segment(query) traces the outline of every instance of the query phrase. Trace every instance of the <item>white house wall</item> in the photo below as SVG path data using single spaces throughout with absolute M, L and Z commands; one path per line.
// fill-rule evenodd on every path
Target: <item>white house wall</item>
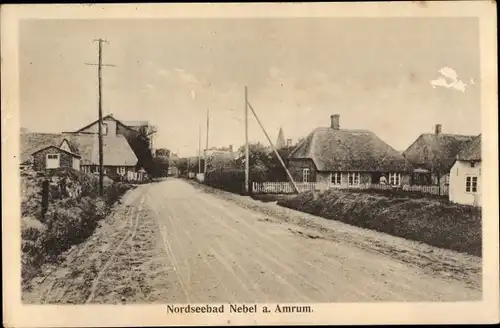
M 456 161 L 450 172 L 449 197 L 450 201 L 456 203 L 470 205 L 481 205 L 481 162 L 476 162 L 473 168 L 469 161 Z M 477 193 L 466 192 L 466 175 L 478 176 L 478 180 Z
M 67 140 L 64 140 L 61 145 L 60 148 L 69 152 L 73 152 L 72 151 L 69 145 Z

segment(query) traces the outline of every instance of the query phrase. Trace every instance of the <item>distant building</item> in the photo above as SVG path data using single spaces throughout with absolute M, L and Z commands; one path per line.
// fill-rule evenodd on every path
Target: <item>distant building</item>
M 275 146 L 276 149 L 281 149 L 285 147 L 286 147 L 286 145 L 283 131 L 282 127 L 280 127 L 277 140 Z
M 213 147 L 209 149 L 205 150 L 204 157 L 206 161 L 207 171 L 226 169 L 234 168 L 234 160 L 238 158 L 238 153 L 234 151 L 232 144 L 227 147 L 218 147 L 220 148 Z
M 477 206 L 481 206 L 481 134 L 471 141 L 457 154 L 456 159 L 450 171 L 449 200 L 455 203 L 465 204 Z
M 290 139 L 287 139 L 286 143 L 286 147 L 292 147 L 292 139 L 288 138 Z
M 390 185 L 399 186 L 409 183 L 412 166 L 405 158 L 390 146 L 380 139 L 372 131 L 340 129 L 339 115 L 331 115 L 330 127 L 320 127 L 311 132 L 290 154 L 288 163 L 289 169 L 294 179 L 299 182 L 319 182 L 338 185 L 354 185 L 377 183 L 384 178 Z
M 449 172 L 455 161 L 457 153 L 474 138 L 474 136 L 453 134 L 442 134 L 442 124 L 436 124 L 434 133 L 428 133 L 422 134 L 403 152 L 403 156 L 413 165 L 414 171 L 412 175 L 412 184 L 419 185 L 439 185 L 444 186 L 449 184 Z

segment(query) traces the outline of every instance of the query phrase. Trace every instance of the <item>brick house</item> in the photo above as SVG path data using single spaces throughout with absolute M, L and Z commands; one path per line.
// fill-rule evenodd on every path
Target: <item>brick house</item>
M 80 170 L 80 155 L 71 151 L 52 145 L 47 146 L 32 153 L 33 161 L 33 167 L 36 171 L 40 171 L 48 169 L 71 168 L 76 170 Z
M 403 156 L 379 138 L 372 131 L 362 130 L 340 129 L 339 120 L 339 115 L 331 115 L 330 127 L 320 127 L 311 132 L 306 138 L 299 143 L 289 156 L 288 167 L 295 181 L 300 182 L 317 182 L 338 185 L 354 185 L 378 183 L 383 175 L 388 183 L 397 186 L 409 184 L 412 166 Z

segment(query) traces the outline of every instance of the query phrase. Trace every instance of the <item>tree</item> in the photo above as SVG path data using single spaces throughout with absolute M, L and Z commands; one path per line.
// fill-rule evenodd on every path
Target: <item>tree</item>
M 288 178 L 285 169 L 276 155 L 273 150 L 271 150 L 260 143 L 249 144 L 249 163 L 251 171 L 256 170 L 263 173 L 268 181 L 287 181 Z M 288 156 L 295 147 L 285 147 L 278 150 L 277 151 L 286 166 L 288 163 Z M 245 147 L 243 146 L 239 148 L 240 157 L 236 161 L 236 166 L 241 169 L 244 169 L 245 163 Z
M 186 158 L 180 158 L 176 160 L 175 161 L 176 166 L 179 171 L 179 175 L 180 173 L 182 175 L 187 174 L 188 166 L 188 159 Z
M 160 148 L 155 151 L 154 164 L 153 176 L 158 177 L 163 177 L 168 175 L 169 162 L 170 150 L 164 148 Z

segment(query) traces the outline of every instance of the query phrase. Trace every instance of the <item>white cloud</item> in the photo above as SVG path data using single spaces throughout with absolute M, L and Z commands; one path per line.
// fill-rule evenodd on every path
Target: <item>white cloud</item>
M 454 69 L 447 67 L 443 67 L 438 71 L 440 75 L 437 79 L 429 81 L 433 88 L 440 87 L 444 87 L 449 89 L 451 88 L 459 91 L 463 93 L 465 92 L 468 85 L 463 82 L 462 80 L 458 79 L 458 74 Z M 472 79 L 470 84 L 474 84 L 472 81 Z

